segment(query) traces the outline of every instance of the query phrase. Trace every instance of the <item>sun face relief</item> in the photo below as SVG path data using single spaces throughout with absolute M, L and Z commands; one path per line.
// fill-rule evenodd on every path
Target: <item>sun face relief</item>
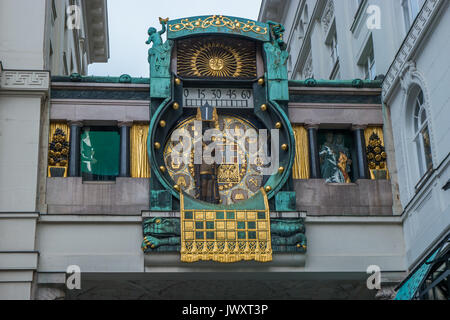
M 224 63 L 223 59 L 216 57 L 210 59 L 209 64 L 210 68 L 214 71 L 221 71 L 224 67 L 225 64 Z
M 206 39 L 190 39 L 178 41 L 178 60 L 177 69 L 179 76 L 190 78 L 227 78 L 250 79 L 256 78 L 256 51 L 254 42 L 237 39 L 233 40 L 229 39 L 219 39 L 215 38 L 214 40 Z

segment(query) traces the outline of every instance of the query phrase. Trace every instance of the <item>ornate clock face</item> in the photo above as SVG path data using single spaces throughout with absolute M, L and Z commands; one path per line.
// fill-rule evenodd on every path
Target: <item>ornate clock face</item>
M 257 130 L 252 124 L 240 118 L 232 116 L 219 116 L 219 129 L 222 133 L 224 137 L 222 141 L 217 143 L 217 150 L 231 150 L 232 157 L 224 160 L 217 168 L 217 180 L 222 204 L 228 205 L 247 200 L 257 193 L 263 185 L 264 177 L 259 169 L 258 163 L 249 163 L 250 159 L 250 144 L 256 144 L 257 141 L 247 138 L 243 144 L 238 143 L 239 136 L 234 137 L 226 134 L 228 130 L 243 130 L 244 132 L 250 129 Z M 196 197 L 195 181 L 194 158 L 194 148 L 192 145 L 189 164 L 177 163 L 173 160 L 171 155 L 174 148 L 178 143 L 169 138 L 164 150 L 164 159 L 167 170 L 174 183 L 180 186 L 186 193 L 192 197 Z M 189 135 L 194 139 L 194 116 L 181 123 L 176 129 L 180 129 Z

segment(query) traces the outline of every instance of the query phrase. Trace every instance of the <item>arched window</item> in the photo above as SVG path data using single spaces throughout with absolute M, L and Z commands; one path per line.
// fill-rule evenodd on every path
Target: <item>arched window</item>
M 414 142 L 415 142 L 418 154 L 419 167 L 420 175 L 422 176 L 426 174 L 427 172 L 433 168 L 432 156 L 431 141 L 429 131 L 429 123 L 427 113 L 425 106 L 424 96 L 422 90 L 420 89 L 414 102 L 415 103 L 414 110 Z

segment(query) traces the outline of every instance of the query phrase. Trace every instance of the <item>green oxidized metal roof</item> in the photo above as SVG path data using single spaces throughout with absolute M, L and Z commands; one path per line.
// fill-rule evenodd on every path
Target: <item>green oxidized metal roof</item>
M 168 39 L 176 39 L 192 35 L 205 34 L 221 34 L 236 35 L 248 37 L 261 41 L 270 41 L 270 31 L 269 26 L 265 23 L 237 17 L 218 15 L 212 15 L 210 16 L 200 16 L 178 19 L 169 21 L 167 35 Z
M 68 82 L 91 83 L 122 83 L 127 84 L 125 83 L 134 84 L 149 84 L 151 79 L 142 77 L 138 78 L 132 77 L 126 74 L 119 76 L 121 77 L 99 76 L 82 76 L 78 74 L 73 74 L 69 76 L 52 76 L 52 82 Z
M 302 87 L 344 87 L 351 88 L 381 88 L 382 80 L 363 80 L 359 79 L 347 80 L 325 80 L 308 79 L 304 80 L 289 80 L 289 88 Z M 124 74 L 119 77 L 101 76 L 81 76 L 77 74 L 73 74 L 70 76 L 52 76 L 52 82 L 70 82 L 93 83 L 120 83 L 143 84 L 149 84 L 150 80 L 149 78 L 141 77 L 137 78 Z

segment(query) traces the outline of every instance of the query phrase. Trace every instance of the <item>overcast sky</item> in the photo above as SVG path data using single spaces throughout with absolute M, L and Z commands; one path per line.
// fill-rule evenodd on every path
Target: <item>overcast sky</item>
M 89 66 L 89 75 L 104 76 L 119 76 L 126 73 L 134 77 L 149 77 L 149 68 L 147 60 L 147 54 L 149 47 L 144 43 L 147 39 L 147 31 L 150 26 L 157 27 L 160 31 L 159 17 L 174 19 L 194 16 L 219 14 L 246 18 L 256 20 L 258 16 L 261 3 L 261 0 L 125 0 L 108 0 L 108 8 L 110 51 L 110 58 L 108 63 L 97 63 Z

